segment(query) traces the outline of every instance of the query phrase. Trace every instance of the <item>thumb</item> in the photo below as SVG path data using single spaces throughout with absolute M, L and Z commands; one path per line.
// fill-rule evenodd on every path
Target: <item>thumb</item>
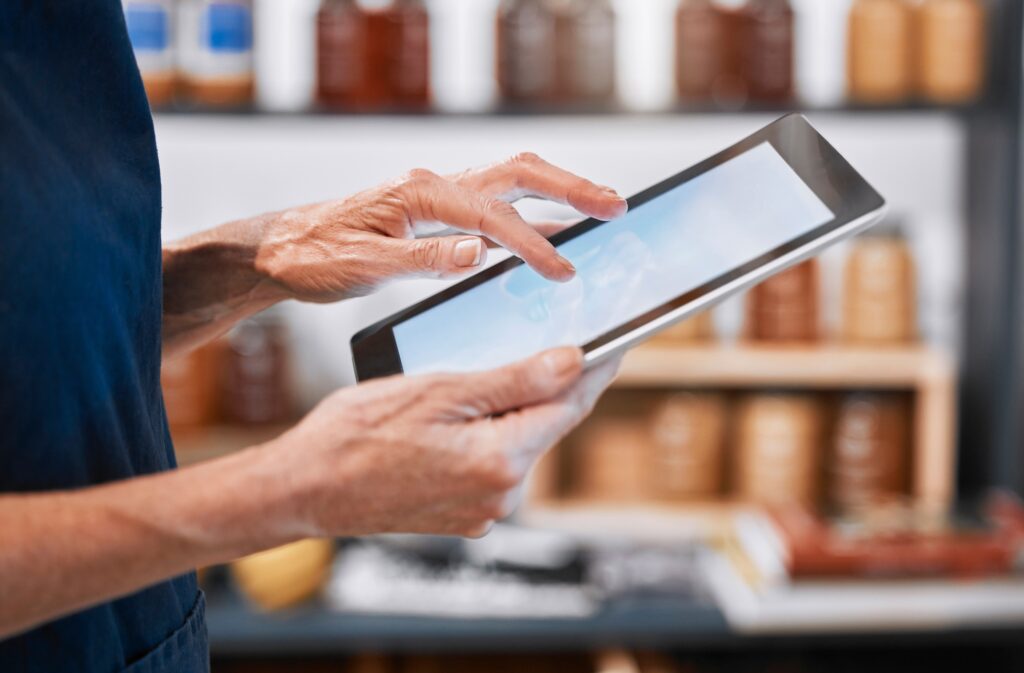
M 463 387 L 463 406 L 471 416 L 477 417 L 498 414 L 543 402 L 559 396 L 572 386 L 580 377 L 583 367 L 582 350 L 574 347 L 563 347 L 549 350 L 512 364 L 494 370 L 466 375 Z
M 417 275 L 444 277 L 463 274 L 481 268 L 486 259 L 486 246 L 483 240 L 477 237 L 463 236 L 449 236 L 395 241 L 403 248 L 399 253 L 403 257 L 400 263 L 407 266 L 407 271 Z

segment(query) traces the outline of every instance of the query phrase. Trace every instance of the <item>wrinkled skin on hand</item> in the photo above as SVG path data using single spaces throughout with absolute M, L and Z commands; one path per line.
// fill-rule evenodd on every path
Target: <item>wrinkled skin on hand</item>
M 551 225 L 533 227 L 522 219 L 511 203 L 523 197 L 539 197 L 572 206 L 585 215 L 608 220 L 625 213 L 626 203 L 616 192 L 555 167 L 529 152 L 495 165 L 445 177 L 417 168 L 396 181 L 342 199 L 283 211 L 268 217 L 256 258 L 256 267 L 277 285 L 284 296 L 310 302 L 328 302 L 368 294 L 391 280 L 416 277 L 454 278 L 480 270 L 486 259 L 486 243 L 491 242 L 508 249 L 548 279 L 562 281 L 572 278 L 575 270 L 544 237 L 558 227 Z M 427 225 L 438 222 L 466 235 L 418 238 Z
M 494 521 L 508 515 L 516 505 L 520 484 L 538 459 L 589 413 L 617 370 L 617 359 L 583 373 L 581 351 L 565 346 L 490 372 L 388 378 L 341 390 L 326 399 L 297 426 L 276 441 L 282 472 L 300 480 L 308 496 L 298 516 L 304 535 L 352 535 L 386 532 L 407 532 L 472 536 L 485 534 Z

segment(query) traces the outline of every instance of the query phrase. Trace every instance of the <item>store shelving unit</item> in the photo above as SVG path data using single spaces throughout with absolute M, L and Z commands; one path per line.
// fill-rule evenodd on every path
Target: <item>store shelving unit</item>
M 913 493 L 923 501 L 945 507 L 959 494 L 972 495 L 994 484 L 1024 490 L 1024 264 L 1024 235 L 1020 234 L 1024 200 L 1022 137 L 1022 42 L 1024 10 L 1019 2 L 992 2 L 989 91 L 979 104 L 955 108 L 909 105 L 892 108 L 848 106 L 815 111 L 868 119 L 880 114 L 916 117 L 949 116 L 966 129 L 968 162 L 963 171 L 967 202 L 965 321 L 958 371 L 949 356 L 921 347 L 874 349 L 826 345 L 812 350 L 744 346 L 672 347 L 646 346 L 628 355 L 616 385 L 624 388 L 793 387 L 828 389 L 859 387 L 914 391 L 916 423 Z M 214 655 L 327 654 L 372 650 L 402 651 L 578 649 L 610 644 L 656 648 L 758 647 L 778 640 L 735 636 L 713 605 L 672 600 L 611 601 L 600 615 L 582 620 L 471 620 L 357 615 L 331 612 L 317 603 L 272 616 L 255 612 L 230 591 L 211 593 L 209 620 Z M 738 506 L 729 502 L 694 505 L 629 505 L 566 500 L 532 503 L 519 514 L 523 522 L 591 534 L 629 535 L 641 519 L 652 538 L 671 539 L 713 535 L 719 521 L 731 517 Z M 274 437 L 282 428 L 247 431 L 221 427 L 212 433 L 178 440 L 184 463 Z M 995 631 L 945 629 L 919 634 L 921 641 L 1014 642 L 1024 633 L 1024 624 Z M 634 115 L 620 110 L 502 110 L 462 117 L 545 115 Z M 264 116 L 254 111 L 215 113 L 183 109 L 159 113 L 176 120 L 204 116 Z M 683 107 L 652 116 L 718 114 L 718 109 Z M 781 113 L 789 110 L 752 108 L 728 111 L 729 115 Z M 298 120 L 339 116 L 316 112 L 274 116 Z M 417 116 L 449 120 L 453 115 L 429 113 Z M 856 635 L 884 641 L 887 634 Z M 901 643 L 915 637 L 903 632 Z

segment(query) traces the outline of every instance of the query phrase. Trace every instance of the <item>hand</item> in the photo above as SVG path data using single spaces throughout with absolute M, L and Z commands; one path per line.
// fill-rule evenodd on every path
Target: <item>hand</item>
M 605 363 L 582 375 L 582 355 L 578 349 L 567 347 L 551 350 L 503 368 L 483 373 L 388 378 L 339 391 L 325 400 L 296 427 L 266 447 L 275 452 L 281 475 L 289 475 L 301 494 L 295 529 L 308 536 L 371 534 L 385 532 L 408 532 L 482 536 L 494 521 L 508 515 L 515 506 L 518 486 L 537 459 L 588 414 L 617 371 L 618 361 Z
M 256 257 L 256 269 L 280 289 L 282 296 L 313 302 L 329 302 L 369 293 L 390 280 L 413 277 L 452 278 L 479 270 L 486 260 L 485 238 L 504 246 L 548 279 L 563 281 L 570 279 L 575 271 L 538 230 L 526 223 L 509 203 L 530 195 L 570 205 L 588 216 L 610 219 L 625 213 L 626 203 L 614 190 L 597 185 L 558 168 L 527 152 L 499 164 L 445 178 L 424 170 L 415 170 L 397 181 L 342 199 L 285 211 L 266 217 Z M 425 223 L 439 222 L 475 236 L 415 238 Z

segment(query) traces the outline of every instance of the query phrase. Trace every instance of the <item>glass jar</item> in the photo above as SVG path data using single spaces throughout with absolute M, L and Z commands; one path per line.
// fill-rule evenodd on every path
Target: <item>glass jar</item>
M 913 341 L 917 337 L 916 298 L 916 274 L 914 261 L 908 245 L 895 224 L 880 227 L 855 240 L 844 270 L 843 337 L 850 342 L 895 343 Z
M 980 94 L 984 81 L 985 11 L 979 0 L 925 0 L 916 13 L 918 90 L 923 97 L 936 103 L 963 103 L 974 99 Z
M 890 104 L 905 101 L 912 92 L 912 10 L 905 0 L 856 0 L 850 12 L 848 35 L 848 93 L 852 101 L 872 104 Z
M 747 336 L 753 340 L 783 342 L 804 342 L 817 340 L 819 336 L 819 271 L 817 259 L 811 259 L 792 267 L 764 281 L 752 289 L 747 296 Z
M 252 5 L 250 0 L 183 0 L 179 4 L 178 48 L 184 92 L 190 101 L 201 106 L 216 107 L 235 107 L 249 105 L 253 99 L 254 83 L 252 37 Z
M 496 35 L 496 61 L 499 92 L 504 101 L 515 104 L 549 104 L 557 99 L 557 61 L 556 16 L 546 0 L 502 0 L 498 9 Z
M 560 98 L 571 103 L 610 103 L 615 96 L 615 15 L 609 0 L 562 0 L 556 7 L 557 73 L 557 85 Z

